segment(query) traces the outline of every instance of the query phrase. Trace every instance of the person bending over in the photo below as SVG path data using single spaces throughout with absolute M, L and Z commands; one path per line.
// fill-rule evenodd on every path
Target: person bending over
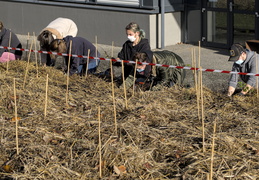
M 60 53 L 64 53 L 69 54 L 70 48 L 70 42 L 72 42 L 71 54 L 74 55 L 78 55 L 87 56 L 88 54 L 88 48 L 90 51 L 90 57 L 95 57 L 96 55 L 96 48 L 92 43 L 85 39 L 81 37 L 76 37 L 68 36 L 62 39 L 56 39 L 51 42 L 50 46 L 50 50 L 53 51 Z M 74 57 L 72 56 L 70 60 L 70 69 L 69 73 L 70 75 L 77 74 L 81 75 L 86 72 L 85 71 L 86 68 L 87 58 L 78 57 Z M 100 59 L 89 59 L 88 70 L 89 73 L 94 73 L 96 70 L 99 64 Z M 66 67 L 64 68 L 67 73 L 69 58 L 69 57 L 65 56 Z M 96 56 L 100 57 L 100 53 L 98 51 Z
M 156 66 L 152 66 L 144 64 L 137 64 L 136 71 L 136 77 L 135 81 L 137 86 L 140 86 L 142 90 L 160 90 L 163 86 L 167 87 L 171 87 L 175 84 L 182 85 L 186 74 L 185 69 L 171 68 Z M 178 66 L 184 66 L 184 63 L 181 57 L 174 53 L 170 51 L 164 50 L 166 51 L 157 51 L 153 52 L 153 59 L 152 63 L 157 64 L 171 65 Z M 148 59 L 147 53 L 135 53 L 133 60 L 136 61 L 143 63 L 146 63 Z M 134 79 L 134 71 L 132 71 L 129 76 L 125 81 L 126 87 L 129 88 L 133 85 Z

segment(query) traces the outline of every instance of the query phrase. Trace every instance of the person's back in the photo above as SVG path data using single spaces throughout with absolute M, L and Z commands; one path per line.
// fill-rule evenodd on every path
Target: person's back
M 0 46 L 9 47 L 9 46 L 15 48 L 22 48 L 21 42 L 20 41 L 16 35 L 15 33 L 11 32 L 11 30 L 7 29 L 4 27 L 2 22 L 0 20 Z M 10 50 L 2 48 L 0 50 L 0 55 L 1 59 L 0 60 L 1 62 L 5 62 L 10 60 L 21 59 L 22 53 L 22 51 L 14 50 Z
M 156 80 L 158 84 L 161 83 L 169 83 L 173 82 L 173 84 L 175 84 L 182 85 L 186 75 L 186 70 L 177 68 L 169 68 L 157 66 L 156 69 Z M 157 51 L 153 52 L 154 59 L 153 63 L 167 65 L 180 66 L 184 66 L 184 62 L 181 57 L 176 54 L 175 53 L 170 51 L 165 50 L 163 51 Z

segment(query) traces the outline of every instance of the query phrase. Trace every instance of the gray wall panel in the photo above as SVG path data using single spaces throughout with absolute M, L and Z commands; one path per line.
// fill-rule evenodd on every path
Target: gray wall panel
M 111 44 L 113 40 L 116 46 L 121 46 L 125 42 L 126 38 L 125 32 L 124 28 L 129 22 L 134 21 L 138 23 L 146 32 L 147 38 L 149 38 L 149 14 L 142 14 L 121 12 L 105 11 L 96 10 L 88 9 L 46 5 L 12 2 L 0 1 L 0 13 L 1 21 L 3 21 L 5 27 L 12 29 L 12 31 L 18 34 L 26 34 L 34 32 L 38 35 L 41 30 L 51 21 L 58 17 L 66 17 L 74 20 L 77 25 L 79 30 L 78 35 L 87 39 L 92 42 L 95 42 L 95 36 L 98 36 L 98 44 Z

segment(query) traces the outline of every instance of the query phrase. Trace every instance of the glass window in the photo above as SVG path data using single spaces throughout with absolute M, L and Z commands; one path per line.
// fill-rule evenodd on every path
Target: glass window
M 221 12 L 208 11 L 207 14 L 207 41 L 209 42 L 222 43 L 226 44 L 227 42 L 227 13 Z
M 227 0 L 208 0 L 207 5 L 208 7 L 215 8 L 227 8 Z
M 237 10 L 244 10 L 255 11 L 255 0 L 234 0 L 234 9 Z

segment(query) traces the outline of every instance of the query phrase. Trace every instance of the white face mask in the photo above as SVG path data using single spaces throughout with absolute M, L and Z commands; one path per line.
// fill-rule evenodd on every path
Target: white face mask
M 133 36 L 128 36 L 128 39 L 132 42 L 133 42 L 137 39 Z
M 144 71 L 144 69 L 136 69 L 138 73 L 139 72 L 140 73 Z
M 236 61 L 235 62 L 235 63 L 240 65 L 245 61 L 241 59 L 240 59 Z

